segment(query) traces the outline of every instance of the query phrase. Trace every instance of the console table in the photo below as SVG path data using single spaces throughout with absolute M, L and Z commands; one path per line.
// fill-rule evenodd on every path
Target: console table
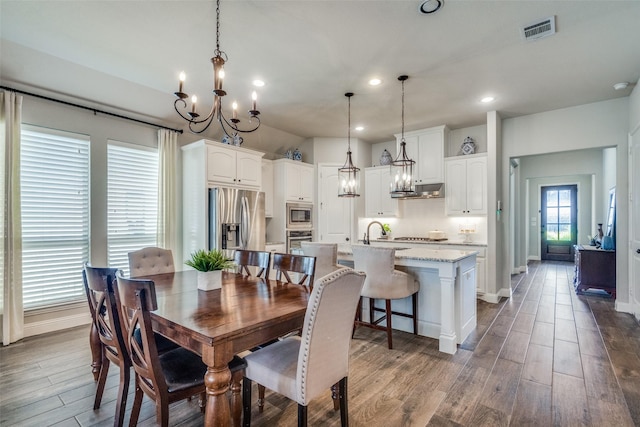
M 603 290 L 610 294 L 615 300 L 616 296 L 616 263 L 614 250 L 604 250 L 592 246 L 574 245 L 575 261 L 575 266 L 574 287 L 577 293 L 591 289 L 598 289 Z

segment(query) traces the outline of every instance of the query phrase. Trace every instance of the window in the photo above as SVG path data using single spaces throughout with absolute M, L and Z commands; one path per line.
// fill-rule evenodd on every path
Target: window
M 157 244 L 157 222 L 158 156 L 157 149 L 138 146 L 113 141 L 109 141 L 107 152 L 108 178 L 107 200 L 108 208 L 108 236 L 108 266 L 120 268 L 128 275 L 128 252 Z
M 22 250 L 23 264 L 23 302 L 25 311 L 81 300 L 85 298 L 81 274 L 83 263 L 89 259 L 89 140 L 88 136 L 23 125 L 21 139 L 21 201 L 23 246 Z

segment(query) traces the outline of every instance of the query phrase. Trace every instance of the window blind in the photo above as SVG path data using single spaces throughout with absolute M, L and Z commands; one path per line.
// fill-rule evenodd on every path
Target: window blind
M 158 154 L 156 149 L 138 146 L 109 140 L 108 151 L 108 266 L 120 268 L 127 274 L 129 273 L 128 258 L 129 252 L 157 244 L 157 228 Z
M 89 136 L 23 125 L 21 139 L 21 199 L 23 246 L 23 302 L 25 311 L 81 300 L 85 298 L 81 274 L 83 263 L 89 259 Z

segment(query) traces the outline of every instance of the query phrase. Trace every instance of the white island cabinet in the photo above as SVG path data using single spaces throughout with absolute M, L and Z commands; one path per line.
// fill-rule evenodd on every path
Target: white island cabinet
M 453 355 L 457 350 L 457 344 L 461 344 L 475 328 L 477 323 L 476 300 L 476 251 L 448 250 L 437 250 L 418 248 L 404 248 L 395 252 L 395 268 L 413 275 L 420 282 L 420 289 L 418 295 L 418 334 L 439 340 L 439 350 Z M 338 245 L 338 259 L 341 264 L 353 266 L 351 245 Z M 412 333 L 412 323 L 410 319 L 394 315 L 392 326 L 396 329 Z M 400 300 L 392 300 L 392 311 L 410 312 L 411 297 Z M 368 299 L 364 298 L 363 309 L 368 313 Z M 363 314 L 364 318 L 368 318 L 368 314 Z

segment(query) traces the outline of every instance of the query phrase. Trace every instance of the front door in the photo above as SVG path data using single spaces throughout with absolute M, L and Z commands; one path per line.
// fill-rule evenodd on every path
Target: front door
M 573 261 L 573 246 L 577 241 L 577 185 L 565 185 L 563 186 L 554 186 L 542 187 L 541 193 L 541 260 Z

